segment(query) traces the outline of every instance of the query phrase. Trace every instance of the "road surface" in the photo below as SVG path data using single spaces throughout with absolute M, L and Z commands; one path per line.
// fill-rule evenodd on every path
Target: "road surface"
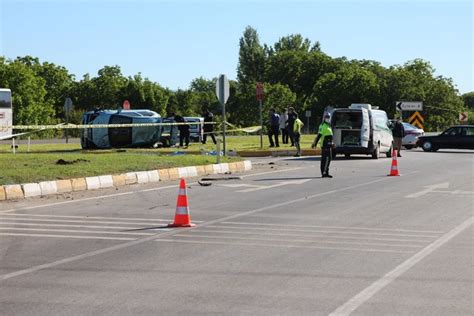
M 401 177 L 388 177 L 391 160 L 387 158 L 376 160 L 366 158 L 336 159 L 331 166 L 334 179 L 321 179 L 319 173 L 319 157 L 255 159 L 253 172 L 243 175 L 242 180 L 216 181 L 207 188 L 190 179 L 187 190 L 194 229 L 165 228 L 173 220 L 178 190 L 178 182 L 166 182 L 155 185 L 135 186 L 104 191 L 0 203 L 0 315 L 121 315 L 142 314 L 155 315 L 236 314 L 259 315 L 473 315 L 473 239 L 474 155 L 468 151 L 442 151 L 430 154 L 417 150 L 404 152 L 398 163 Z

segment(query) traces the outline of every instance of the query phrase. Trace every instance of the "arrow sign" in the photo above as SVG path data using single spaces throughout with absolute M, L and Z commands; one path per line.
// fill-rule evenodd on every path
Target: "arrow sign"
M 396 111 L 402 111 L 402 107 L 400 106 L 402 106 L 402 102 L 396 102 Z
M 422 111 L 423 109 L 423 102 L 415 101 L 397 101 L 396 104 L 396 109 L 399 111 Z
M 433 191 L 437 189 L 447 189 L 449 186 L 449 182 L 443 182 L 445 183 L 441 183 L 428 186 L 425 186 L 426 189 L 406 196 L 406 198 L 417 198 Z
M 468 112 L 461 112 L 459 115 L 459 121 L 464 122 L 466 122 L 468 119 Z
M 418 128 L 423 129 L 424 127 L 424 119 L 422 115 L 417 111 L 410 116 L 408 120 L 410 124 L 411 124 L 418 127 Z

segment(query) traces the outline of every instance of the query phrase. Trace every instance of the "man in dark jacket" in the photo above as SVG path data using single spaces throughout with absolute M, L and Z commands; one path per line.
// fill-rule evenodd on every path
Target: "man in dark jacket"
M 403 137 L 404 139 L 405 134 L 404 127 L 402 122 L 400 116 L 398 116 L 395 121 L 392 128 L 392 132 L 394 140 L 394 147 L 397 151 L 397 156 L 401 158 L 400 150 L 401 152 L 402 142 Z
M 279 147 L 279 122 L 280 116 L 276 113 L 275 112 L 275 108 L 274 110 L 273 108 L 269 110 L 269 119 L 268 134 L 270 145 L 270 147 Z M 275 142 L 273 141 L 273 137 L 271 136 L 274 136 L 275 140 Z
M 288 130 L 288 136 L 290 140 L 291 144 L 290 146 L 294 146 L 294 132 L 292 127 L 294 126 L 294 123 L 297 118 L 297 114 L 294 109 L 293 107 L 289 107 L 288 112 L 288 118 L 287 122 Z
M 207 135 L 209 135 L 212 139 L 215 145 L 216 143 L 216 141 L 214 131 L 213 133 L 214 128 L 214 124 L 209 124 L 213 122 L 213 113 L 207 110 L 205 110 L 203 114 L 204 121 L 204 125 L 203 129 L 204 133 L 203 138 L 203 144 L 206 144 Z
M 182 124 L 187 122 L 186 121 L 181 115 L 176 115 L 175 118 L 176 123 L 181 123 L 178 125 L 179 133 L 179 137 L 180 147 L 183 147 L 183 140 L 185 144 L 186 149 L 189 145 L 190 133 L 189 128 L 190 128 L 188 124 Z

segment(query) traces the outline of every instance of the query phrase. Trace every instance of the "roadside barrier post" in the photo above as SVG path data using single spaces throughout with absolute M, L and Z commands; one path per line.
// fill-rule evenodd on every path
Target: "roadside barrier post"
M 13 137 L 12 140 L 12 150 L 13 154 L 16 154 L 16 150 L 15 137 Z
M 28 139 L 27 148 L 27 152 L 30 152 L 30 146 L 31 138 L 29 135 Z
M 220 151 L 221 151 L 220 147 L 221 147 L 220 145 L 221 141 L 219 137 L 216 142 L 216 163 L 219 164 L 220 164 L 220 155 L 221 157 Z

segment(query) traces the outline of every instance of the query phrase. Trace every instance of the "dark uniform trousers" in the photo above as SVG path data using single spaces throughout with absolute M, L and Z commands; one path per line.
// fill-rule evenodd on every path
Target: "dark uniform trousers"
M 332 145 L 328 145 L 330 146 L 323 146 L 322 148 L 321 161 L 320 170 L 321 168 L 321 173 L 322 175 L 326 175 L 329 174 L 329 168 L 332 158 Z

